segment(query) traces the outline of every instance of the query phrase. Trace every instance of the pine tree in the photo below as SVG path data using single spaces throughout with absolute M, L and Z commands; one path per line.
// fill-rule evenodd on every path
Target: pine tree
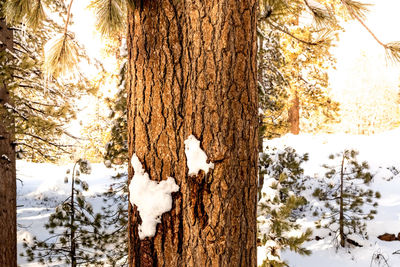
M 82 96 L 95 91 L 95 85 L 88 80 L 83 73 L 77 71 L 75 79 L 64 79 L 60 80 L 48 77 L 41 64 L 44 60 L 42 52 L 55 36 L 65 31 L 66 29 L 47 17 L 39 18 L 40 22 L 35 29 L 28 27 L 20 22 L 28 23 L 26 20 L 35 14 L 21 15 L 24 9 L 15 10 L 17 3 L 33 12 L 38 5 L 43 5 L 44 1 L 16 1 L 7 3 L 1 9 L 6 16 L 11 16 L 13 25 L 15 50 L 13 54 L 9 74 L 14 79 L 10 87 L 13 105 L 9 110 L 15 121 L 16 149 L 18 158 L 23 158 L 35 161 L 56 161 L 61 155 L 71 152 L 71 144 L 75 137 L 68 132 L 65 127 L 71 120 L 76 119 L 76 101 Z M 63 18 L 63 14 L 68 10 L 63 1 L 50 1 L 47 7 L 53 16 Z M 84 49 L 80 48 L 79 54 L 85 59 Z M 79 46 L 74 40 L 74 46 Z
M 301 165 L 309 159 L 308 154 L 299 155 L 296 150 L 290 147 L 286 147 L 282 150 L 278 150 L 275 148 L 269 148 L 267 147 L 264 153 L 260 154 L 260 162 L 261 174 L 265 173 L 270 176 L 275 177 L 279 177 L 284 174 L 285 178 L 281 182 L 283 187 L 291 191 L 296 195 L 300 196 L 302 192 L 307 188 L 305 184 L 308 178 L 307 176 L 304 176 L 304 170 Z M 262 181 L 259 185 L 259 191 L 263 186 Z M 286 195 L 281 195 L 285 200 L 287 197 L 287 193 Z
M 91 171 L 91 167 L 88 161 L 80 159 L 74 163 L 72 171 L 67 170 L 67 174 L 71 173 L 71 191 L 70 196 L 57 206 L 54 213 L 50 215 L 49 220 L 45 227 L 49 231 L 50 237 L 40 242 L 35 236 L 32 244 L 25 242 L 24 246 L 26 250 L 21 256 L 26 256 L 29 261 L 38 260 L 40 264 L 63 262 L 73 267 L 80 265 L 89 266 L 102 265 L 103 255 L 105 248 L 100 241 L 105 232 L 102 229 L 102 215 L 94 212 L 92 206 L 83 195 L 83 191 L 87 191 L 89 187 L 87 183 L 80 178 L 82 174 L 89 174 Z M 66 176 L 64 182 L 69 183 L 68 175 Z
M 254 265 L 255 225 L 255 200 L 256 191 L 257 131 L 256 53 L 256 3 L 252 1 L 241 1 L 239 6 L 235 1 L 225 0 L 214 3 L 208 2 L 204 5 L 201 1 L 111 1 L 107 3 L 133 3 L 128 10 L 128 47 L 129 51 L 128 72 L 128 131 L 128 145 L 130 154 L 136 153 L 145 166 L 151 169 L 150 174 L 153 180 L 162 180 L 165 175 L 173 175 L 177 180 L 182 189 L 174 200 L 175 206 L 171 213 L 164 216 L 157 235 L 154 239 L 142 241 L 138 239 L 137 228 L 140 218 L 135 207 L 130 206 L 130 257 L 132 265 L 161 263 L 165 260 L 171 264 L 181 262 L 189 264 L 211 262 L 218 257 L 213 254 L 215 243 L 200 237 L 208 230 L 207 225 L 212 229 L 211 239 L 226 240 L 220 249 L 226 251 L 223 259 L 218 255 L 220 262 L 232 261 L 244 265 Z M 183 142 L 191 133 L 201 139 L 204 149 L 217 164 L 218 169 L 208 181 L 202 175 L 194 185 L 185 172 Z M 201 255 L 192 255 L 182 244 L 193 240 L 189 245 L 195 246 L 196 242 L 209 242 L 200 246 L 206 249 Z M 353 0 L 341 0 L 343 4 L 355 19 L 360 17 Z M 246 225 L 245 233 L 226 238 L 225 229 Z M 209 209 L 224 202 L 228 195 L 230 208 L 219 211 Z M 309 7 L 319 20 L 327 16 L 324 9 Z M 400 51 L 396 45 L 384 46 L 393 56 Z M 225 24 L 227 17 L 222 7 L 229 6 L 231 23 Z M 220 196 L 215 205 L 205 205 L 204 202 L 213 200 L 210 196 Z M 229 193 L 214 190 L 226 187 L 223 180 L 228 178 Z M 214 218 L 222 213 L 228 219 L 215 223 Z M 121 20 L 112 20 L 113 16 L 104 16 L 111 26 Z M 181 251 L 182 258 L 177 259 L 171 251 Z M 115 8 L 109 5 L 110 14 L 115 14 Z M 214 4 L 222 8 L 214 10 L 210 7 Z M 237 205 L 247 199 L 249 205 Z M 244 239 L 239 237 L 245 235 L 246 245 L 240 244 Z M 221 127 L 227 131 L 215 131 Z M 247 218 L 243 223 L 239 218 Z M 199 11 L 189 13 L 185 10 Z M 210 23 L 214 19 L 219 23 Z
M 290 3 L 285 1 L 260 1 L 260 12 L 258 29 L 259 47 L 259 82 L 261 100 L 260 104 L 264 114 L 263 122 L 268 130 L 265 136 L 268 138 L 275 137 L 288 132 L 299 134 L 300 128 L 305 132 L 321 128 L 329 121 L 335 121 L 339 105 L 329 97 L 328 78 L 327 71 L 335 62 L 329 51 L 331 44 L 330 33 L 339 28 L 334 21 L 334 14 L 328 14 L 329 8 L 322 6 L 322 11 L 327 13 L 318 25 L 307 23 L 299 23 L 301 14 L 310 13 L 317 19 L 316 14 L 310 12 L 310 8 L 303 1 L 295 1 Z
M 374 174 L 370 172 L 368 163 L 364 161 L 360 163 L 357 159 L 358 152 L 354 150 L 346 150 L 328 157 L 332 163 L 323 165 L 327 170 L 325 178 L 315 190 L 313 196 L 317 197 L 321 201 L 325 201 L 325 206 L 326 210 L 322 212 L 321 220 L 317 222 L 317 226 L 322 226 L 329 229 L 335 233 L 335 237 L 339 238 L 341 247 L 344 247 L 347 241 L 353 233 L 367 239 L 369 234 L 366 231 L 366 221 L 372 220 L 377 212 L 376 208 L 379 204 L 373 200 L 380 197 L 380 193 L 374 191 L 368 187 L 370 182 L 374 179 Z
M 113 177 L 115 179 L 115 183 L 111 184 L 109 190 L 103 194 L 103 199 L 105 204 L 102 208 L 103 219 L 104 228 L 108 230 L 103 236 L 100 242 L 107 248 L 105 252 L 106 263 L 112 266 L 128 266 L 128 191 L 127 182 L 128 174 L 122 172 Z
M 338 103 L 332 100 L 329 93 L 327 70 L 335 64 L 335 60 L 329 51 L 335 32 L 342 29 L 339 24 L 340 20 L 357 19 L 361 24 L 385 50 L 389 59 L 394 60 L 399 59 L 399 42 L 382 43 L 364 22 L 370 5 L 351 0 L 300 1 L 272 0 L 261 0 L 257 29 L 259 49 L 258 55 L 260 103 L 263 114 L 262 120 L 265 137 L 269 138 L 279 136 L 284 133 L 289 132 L 297 135 L 299 131 L 310 132 L 317 130 L 330 131 L 329 123 L 339 122 L 338 115 L 339 108 Z M 306 13 L 313 19 L 313 23 L 302 21 Z
M 279 255 L 282 250 L 289 249 L 301 255 L 309 255 L 312 252 L 302 247 L 303 243 L 309 239 L 312 233 L 310 229 L 301 230 L 301 226 L 296 220 L 300 218 L 299 210 L 307 204 L 307 200 L 301 194 L 305 187 L 304 184 L 307 178 L 303 175 L 304 171 L 301 165 L 309 159 L 307 154 L 302 156 L 298 155 L 294 149 L 288 147 L 283 150 L 279 151 L 272 149 L 265 151 L 260 158 L 260 172 L 263 176 L 265 181 L 261 184 L 261 198 L 258 203 L 258 236 L 260 243 L 266 251 L 267 255 L 261 266 L 269 266 L 278 267 L 287 265 Z M 290 235 L 289 232 L 297 231 L 297 235 Z
M 73 110 L 74 99 L 79 95 L 85 93 L 90 87 L 82 75 L 77 81 L 60 82 L 52 79 L 47 79 L 41 68 L 42 56 L 41 56 L 44 45 L 60 28 L 51 18 L 41 22 L 44 13 L 42 7 L 43 1 L 0 1 L 1 43 L 11 43 L 10 53 L 5 54 L 1 51 L 1 91 L 4 84 L 7 88 L 7 100 L 3 99 L 3 92 L 0 93 L 2 101 L 0 107 L 2 118 L 8 118 L 2 121 L 4 129 L 11 133 L 10 138 L 3 139 L 7 135 L 1 131 L 2 140 L 10 146 L 7 152 L 1 148 L 0 155 L 5 155 L 10 162 L 10 168 L 0 172 L 11 176 L 3 181 L 9 181 L 7 185 L 0 187 L 7 192 L 1 195 L 6 197 L 5 202 L 1 201 L 1 206 L 11 205 L 11 214 L 7 216 L 7 220 L 0 219 L 3 223 L 10 219 L 14 226 L 1 227 L 0 237 L 7 236 L 4 240 L 9 240 L 11 245 L 4 243 L 11 252 L 12 247 L 16 248 L 16 230 L 9 229 L 16 229 L 15 210 L 15 201 L 16 197 L 15 190 L 15 158 L 25 158 L 37 161 L 57 159 L 63 153 L 68 152 L 70 145 L 65 141 L 60 141 L 59 137 L 71 136 L 64 128 L 67 123 L 76 116 Z M 46 1 L 50 11 L 61 15 L 65 9 L 63 1 Z M 12 23 L 13 38 L 7 41 L 3 40 L 3 31 L 8 28 L 3 21 L 4 17 L 8 18 L 7 23 Z M 83 89 L 78 94 L 75 89 Z M 0 252 L 2 256 L 8 254 Z M 11 262 L 8 266 L 14 266 Z M 23 21 L 25 25 L 20 24 Z
M 118 90 L 117 93 L 113 99 L 106 99 L 106 100 L 111 111 L 108 119 L 113 121 L 110 131 L 110 139 L 106 145 L 104 159 L 114 164 L 121 164 L 128 161 L 128 139 L 127 116 L 127 93 L 126 89 L 127 71 L 127 63 L 126 42 L 120 42 L 120 51 L 118 61 L 120 66 L 118 86 Z

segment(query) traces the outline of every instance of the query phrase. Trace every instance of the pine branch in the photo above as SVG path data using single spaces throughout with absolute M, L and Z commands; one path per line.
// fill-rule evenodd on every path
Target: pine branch
M 39 148 L 35 147 L 32 145 L 22 142 L 19 142 L 16 144 L 30 148 L 32 150 L 37 152 L 43 159 L 46 159 L 50 161 L 56 160 L 47 154 L 44 154 Z
M 288 30 L 276 24 L 270 20 L 267 20 L 265 21 L 275 29 L 281 32 L 286 34 L 287 35 L 300 42 L 310 46 L 315 46 L 319 45 L 323 43 L 323 40 L 320 40 L 316 42 L 308 41 L 302 39 L 289 32 Z
M 323 6 L 319 3 L 311 3 L 307 0 L 303 0 L 305 6 L 309 9 L 313 16 L 315 23 L 320 27 L 329 27 L 333 25 L 336 25 L 336 21 L 335 17 L 333 13 L 328 7 L 324 6 Z
M 371 4 L 362 3 L 357 1 L 351 0 L 340 0 L 341 2 L 350 13 L 350 16 L 354 19 L 360 18 L 360 19 L 364 20 L 366 19 L 366 15 L 369 11 L 369 6 L 371 6 Z
M 132 5 L 133 1 L 129 1 L 117 0 L 93 0 L 89 7 L 95 10 L 96 18 L 96 27 L 102 36 L 107 37 L 111 37 L 123 31 L 126 25 L 125 20 L 127 8 L 127 4 Z
M 46 44 L 45 49 L 46 50 L 44 63 L 45 71 L 49 80 L 52 76 L 56 77 L 60 76 L 65 75 L 70 71 L 74 71 L 75 67 L 79 60 L 79 50 L 77 45 L 72 38 L 68 33 L 68 28 L 71 16 L 71 8 L 74 0 L 71 0 L 67 12 L 67 17 L 64 29 L 64 33 L 56 37 L 51 40 Z
M 377 42 L 380 45 L 386 50 L 386 56 L 390 61 L 395 62 L 400 62 L 400 42 L 396 41 L 397 42 L 391 42 L 386 44 L 382 42 L 366 24 L 364 21 L 367 8 L 366 9 L 367 4 L 360 3 L 352 0 L 340 0 L 342 4 L 346 7 L 352 18 L 356 19 L 369 33 Z
M 30 8 L 32 8 L 32 10 L 26 19 L 26 23 L 31 29 L 35 30 L 39 28 L 44 20 L 46 19 L 46 15 L 44 11 L 44 6 L 43 8 L 42 0 L 35 0 L 37 1 L 32 1 L 34 6 Z
M 67 147 L 73 147 L 73 145 L 65 145 L 54 143 L 50 141 L 39 136 L 27 133 L 23 133 L 26 135 L 39 140 L 45 143 L 55 147 L 58 149 L 59 149 L 66 153 L 70 154 L 71 153 L 63 148 Z
M 12 24 L 22 23 L 25 17 L 29 14 L 30 8 L 30 0 L 9 0 L 5 2 L 4 11 L 7 23 L 14 23 Z

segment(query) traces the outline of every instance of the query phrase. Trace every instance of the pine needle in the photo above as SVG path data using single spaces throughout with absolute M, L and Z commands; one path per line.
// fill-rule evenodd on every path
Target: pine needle
M 288 0 L 262 0 L 264 1 L 260 1 L 260 11 L 263 13 L 267 12 L 267 11 L 272 13 L 267 17 L 270 18 L 278 18 L 286 15 L 293 11 L 291 5 L 286 1 Z
M 79 50 L 77 45 L 71 37 L 67 34 L 62 34 L 50 40 L 45 46 L 45 55 L 44 66 L 45 72 L 48 78 L 52 77 L 67 76 L 69 72 L 73 72 L 79 60 Z
M 127 0 L 95 0 L 91 3 L 90 7 L 95 10 L 96 18 L 96 26 L 101 35 L 108 37 L 112 36 L 124 30 L 126 24 L 125 23 L 126 18 L 127 2 L 125 1 L 132 2 Z
M 317 2 L 304 0 L 304 2 L 308 8 L 312 15 L 317 26 L 318 27 L 329 27 L 336 24 L 336 20 L 334 15 L 332 11 L 327 7 Z
M 24 18 L 28 16 L 30 12 L 31 5 L 30 4 L 30 0 L 9 0 L 5 2 L 4 11 L 6 19 L 7 22 L 15 24 L 23 22 Z
M 36 3 L 33 3 L 32 11 L 26 19 L 26 23 L 31 29 L 35 30 L 39 28 L 44 20 L 46 19 L 46 15 L 44 11 L 42 0 L 37 0 L 35 1 L 31 1 Z
M 342 3 L 346 8 L 349 11 L 351 18 L 355 19 L 358 17 L 363 20 L 367 19 L 366 18 L 366 15 L 369 11 L 369 6 L 370 8 L 371 4 L 363 3 L 357 1 L 351 0 L 341 0 Z
M 319 34 L 315 37 L 314 42 L 320 44 L 320 45 L 325 44 L 331 45 L 332 42 L 334 38 L 335 32 L 334 30 L 327 28 L 323 30 L 315 33 Z
M 391 42 L 386 44 L 385 46 L 386 54 L 386 58 L 390 61 L 394 63 L 396 63 L 400 62 L 400 42 L 396 41 L 397 42 Z

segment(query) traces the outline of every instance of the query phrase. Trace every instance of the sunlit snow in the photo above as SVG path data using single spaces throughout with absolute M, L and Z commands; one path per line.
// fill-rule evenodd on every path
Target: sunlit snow
M 200 141 L 196 139 L 196 137 L 192 135 L 191 135 L 184 141 L 185 147 L 185 152 L 187 160 L 187 165 L 189 169 L 189 176 L 194 176 L 198 174 L 200 170 L 202 170 L 207 174 L 209 170 L 214 168 L 214 164 L 210 162 L 211 163 L 207 163 L 207 156 L 204 151 L 200 148 Z
M 143 239 L 147 237 L 153 237 L 156 232 L 156 225 L 161 222 L 161 218 L 162 214 L 171 210 L 172 206 L 172 198 L 171 193 L 179 191 L 179 187 L 175 182 L 174 178 L 170 177 L 163 181 L 159 182 L 151 180 L 143 168 L 142 164 L 135 153 L 132 157 L 131 162 L 135 173 L 129 185 L 130 199 L 131 204 L 137 206 L 142 222 L 139 226 L 139 238 Z

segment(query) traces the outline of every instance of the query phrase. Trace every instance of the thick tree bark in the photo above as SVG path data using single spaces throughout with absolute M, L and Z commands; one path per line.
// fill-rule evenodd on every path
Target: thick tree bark
M 142 222 L 135 206 L 129 208 L 130 219 L 129 234 L 130 238 L 129 261 L 132 266 L 256 266 L 256 223 L 258 140 L 258 109 L 256 55 L 256 15 L 257 5 L 255 0 L 189 0 L 145 1 L 136 1 L 136 8 L 129 12 L 128 46 L 129 50 L 128 115 L 129 155 L 136 153 L 152 180 L 162 180 L 173 176 L 180 187 L 179 192 L 173 194 L 173 206 L 171 211 L 163 215 L 154 238 L 138 239 L 138 225 Z M 206 176 L 202 172 L 196 177 L 189 177 L 184 150 L 184 140 L 192 134 L 201 141 L 201 146 L 215 166 Z M 130 166 L 129 174 L 130 180 L 134 172 Z
M 6 82 L 0 75 L 0 150 L 0 267 L 12 267 L 17 266 L 16 228 L 16 176 L 15 153 L 13 142 L 14 139 L 13 120 L 5 108 L 5 104 L 11 104 L 9 94 L 6 86 Z M 0 21 L 0 40 L 2 44 L 0 47 L 0 51 L 4 51 L 5 48 L 12 49 L 12 31 L 8 30 L 4 21 Z
M 290 102 L 290 107 L 288 113 L 288 118 L 290 130 L 290 134 L 291 133 L 295 135 L 298 135 L 300 131 L 300 103 L 298 94 L 297 90 L 296 90 Z

